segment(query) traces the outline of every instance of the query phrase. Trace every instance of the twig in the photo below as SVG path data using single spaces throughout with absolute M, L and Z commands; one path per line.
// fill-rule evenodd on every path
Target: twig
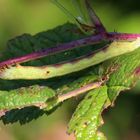
M 103 83 L 103 81 L 98 81 L 100 82 L 96 82 L 88 84 L 87 85 L 75 90 L 71 91 L 66 94 L 65 94 L 58 96 L 58 102 L 63 102 L 63 101 L 73 97 L 75 97 L 81 94 L 89 91 L 96 88 L 100 87 Z

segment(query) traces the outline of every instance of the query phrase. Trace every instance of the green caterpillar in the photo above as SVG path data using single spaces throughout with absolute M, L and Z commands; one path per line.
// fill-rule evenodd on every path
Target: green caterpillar
M 50 78 L 64 75 L 78 71 L 100 63 L 104 61 L 114 57 L 117 56 L 134 51 L 135 50 L 140 47 L 140 38 L 138 37 L 135 39 L 130 41 L 118 40 L 113 41 L 112 43 L 105 47 L 95 52 L 89 56 L 84 57 L 76 59 L 71 62 L 67 62 L 53 65 L 41 66 L 42 67 L 26 66 L 17 65 L 15 66 L 11 66 L 10 68 L 6 68 L 0 71 L 0 78 L 2 79 L 6 79 L 10 80 L 15 79 L 26 79 L 30 80 L 35 79 L 46 79 Z

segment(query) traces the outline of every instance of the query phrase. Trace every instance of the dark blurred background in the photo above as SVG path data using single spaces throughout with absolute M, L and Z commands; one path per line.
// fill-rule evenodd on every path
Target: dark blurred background
M 53 28 L 70 20 L 65 14 L 48 0 L 0 0 L 0 48 L 1 50 L 5 47 L 8 40 L 24 33 L 36 34 L 36 33 Z M 78 101 L 77 99 L 72 99 L 62 105 L 59 109 L 49 116 L 43 116 L 36 120 L 35 120 L 28 124 L 22 126 L 17 123 L 12 125 L 8 125 L 4 126 L 4 124 L 0 122 L 0 140 L 54 140 L 58 139 L 65 140 L 74 140 L 74 136 L 67 136 L 65 132 L 66 132 L 66 125 L 72 114 L 75 108 Z M 105 124 L 102 128 L 109 140 L 140 140 L 140 81 L 131 91 L 127 91 L 119 95 L 114 107 L 109 109 L 104 112 L 104 118 Z M 110 0 L 93 0 L 94 6 L 97 13 L 100 17 L 106 27 L 110 31 L 125 32 L 136 33 L 140 33 L 140 7 L 139 0 L 116 0 L 118 1 Z M 69 10 L 73 8 L 72 2 L 70 5 L 70 0 L 60 0 Z

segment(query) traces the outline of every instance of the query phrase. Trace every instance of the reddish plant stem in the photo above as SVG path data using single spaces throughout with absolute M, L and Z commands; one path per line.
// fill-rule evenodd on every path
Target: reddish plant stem
M 121 33 L 111 32 L 106 34 L 106 39 L 114 41 L 116 40 L 129 41 L 139 38 L 140 38 L 140 34 L 126 33 Z
M 36 52 L 31 53 L 23 56 L 14 58 L 1 62 L 0 63 L 0 67 L 4 67 L 6 65 L 13 65 L 17 63 L 22 63 L 33 60 L 47 56 L 51 55 L 65 51 L 70 50 L 75 48 L 84 46 L 88 45 L 95 44 L 101 41 L 103 37 L 102 35 L 97 35 L 89 37 L 83 39 L 77 40 L 71 42 L 58 45 L 55 47 L 51 48 L 47 48 L 47 49 Z
M 83 93 L 88 92 L 91 90 L 95 89 L 101 86 L 102 86 L 102 84 L 106 81 L 100 81 L 96 82 L 90 83 L 84 86 L 69 92 L 65 94 L 59 95 L 58 98 L 58 102 L 62 102 L 73 97 L 75 97 Z M 41 109 L 48 107 L 46 105 L 46 103 L 39 103 L 37 104 L 33 104 L 33 106 L 39 107 Z M 10 110 L 4 109 L 2 110 L 0 110 L 0 117 L 5 115 L 6 112 Z M 22 108 L 24 107 L 19 107 Z
M 42 50 L 37 52 L 31 53 L 20 57 L 14 58 L 1 62 L 0 63 L 0 67 L 4 67 L 9 65 L 13 65 L 18 63 L 22 63 L 33 60 L 47 56 L 51 55 L 68 50 L 75 49 L 73 48 L 81 47 L 94 44 L 100 43 L 100 41 L 107 40 L 105 41 L 121 40 L 125 40 L 127 41 L 135 39 L 139 37 L 140 37 L 140 34 L 132 34 L 122 33 L 118 33 L 112 32 L 114 33 L 107 33 L 94 35 L 89 37 L 78 40 L 73 41 L 68 43 L 62 44 L 55 47 L 46 49 L 47 50 Z
M 85 4 L 90 18 L 92 23 L 93 23 L 93 27 L 94 25 L 96 30 L 94 31 L 97 33 L 106 33 L 106 30 L 99 18 L 96 14 L 94 10 L 91 6 L 91 5 L 88 0 L 85 0 Z
M 75 97 L 81 94 L 89 91 L 96 88 L 100 87 L 103 83 L 103 81 L 98 81 L 100 82 L 94 82 L 86 85 L 78 89 L 74 90 L 62 95 L 58 96 L 58 102 L 61 102 L 70 98 Z

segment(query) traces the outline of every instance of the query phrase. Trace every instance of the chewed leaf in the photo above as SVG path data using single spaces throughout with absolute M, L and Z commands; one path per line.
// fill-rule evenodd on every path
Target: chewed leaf
M 105 138 L 101 132 L 98 132 L 98 128 L 102 123 L 103 122 L 101 116 L 101 114 L 104 108 L 105 108 L 110 104 L 106 104 L 108 100 L 107 90 L 107 86 L 103 86 L 99 88 L 91 91 L 87 94 L 85 98 L 78 106 L 78 107 L 73 115 L 71 120 L 69 124 L 69 128 L 68 132 L 70 133 L 74 132 L 76 136 L 77 140 L 96 140 L 100 139 L 102 140 Z
M 24 87 L 22 88 L 9 91 L 0 91 L 0 110 L 3 111 L 1 110 L 7 111 L 13 109 L 20 108 L 18 109 L 23 108 L 29 106 L 35 106 L 41 108 L 45 108 L 47 104 L 47 100 L 55 96 L 56 93 L 51 89 L 47 87 L 39 86 L 35 85 L 37 86 Z

